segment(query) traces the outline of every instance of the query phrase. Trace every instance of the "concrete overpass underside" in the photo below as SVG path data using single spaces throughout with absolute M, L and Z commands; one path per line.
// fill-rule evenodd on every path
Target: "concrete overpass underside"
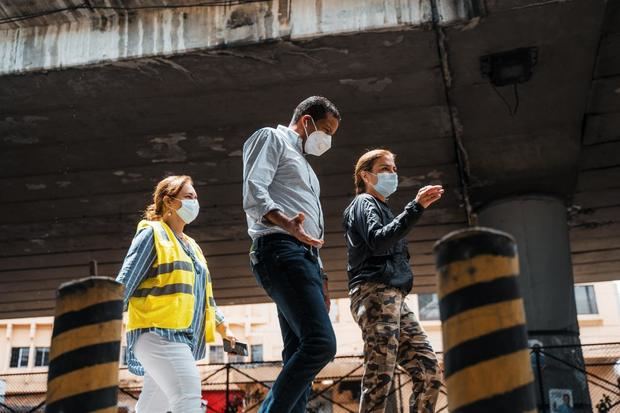
M 310 159 L 321 180 L 327 232 L 323 254 L 334 297 L 346 295 L 346 254 L 341 227 L 341 213 L 353 196 L 352 173 L 354 161 L 366 148 L 387 147 L 397 153 L 402 185 L 390 203 L 398 210 L 424 184 L 441 183 L 448 189 L 442 202 L 427 211 L 410 237 L 416 292 L 435 291 L 433 244 L 440 236 L 474 222 L 477 209 L 498 199 L 527 194 L 543 194 L 562 198 L 568 209 L 575 282 L 617 279 L 620 267 L 620 2 L 583 0 L 541 2 L 492 0 L 464 17 L 435 26 L 420 16 L 420 21 L 353 32 L 268 36 L 263 40 L 142 56 L 128 56 L 76 65 L 54 63 L 54 58 L 29 68 L 4 46 L 3 60 L 15 57 L 16 72 L 4 61 L 0 89 L 0 318 L 51 314 L 59 283 L 87 275 L 89 260 L 97 260 L 100 274 L 115 277 L 154 185 L 166 174 L 190 174 L 194 179 L 202 206 L 200 218 L 186 230 L 201 243 L 208 259 L 219 304 L 263 302 L 267 299 L 250 272 L 247 256 L 249 244 L 241 202 L 242 143 L 256 128 L 288 123 L 295 104 L 311 94 L 328 96 L 342 110 L 343 120 L 332 149 L 322 157 Z M 531 80 L 516 87 L 493 88 L 480 72 L 479 56 L 531 45 L 538 48 L 538 60 Z M 0 25 L 0 39 L 35 30 L 39 25 L 71 24 L 51 18 Z M 56 19 L 81 19 L 98 11 L 80 10 L 77 18 L 58 13 Z M 287 20 L 280 12 L 281 26 L 294 33 L 295 16 Z M 221 21 L 245 24 L 230 18 L 240 6 L 224 7 L 229 15 Z M 291 14 L 304 1 L 281 2 Z M 6 4 L 21 2 L 3 1 L 5 17 L 15 11 Z

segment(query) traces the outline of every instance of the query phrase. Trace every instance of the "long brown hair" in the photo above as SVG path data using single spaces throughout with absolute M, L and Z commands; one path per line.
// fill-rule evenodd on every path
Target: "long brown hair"
M 355 188 L 356 194 L 366 193 L 366 185 L 361 175 L 361 172 L 366 171 L 371 171 L 373 167 L 375 162 L 380 158 L 384 156 L 391 156 L 394 158 L 397 156 L 387 149 L 375 149 L 367 152 L 362 155 L 358 160 L 355 167 L 354 178 Z
M 152 204 L 148 205 L 143 214 L 144 219 L 152 221 L 161 220 L 166 212 L 165 207 L 164 200 L 166 196 L 174 198 L 176 197 L 183 187 L 188 183 L 194 185 L 191 177 L 184 175 L 178 175 L 174 176 L 169 176 L 159 182 L 156 187 L 153 194 Z

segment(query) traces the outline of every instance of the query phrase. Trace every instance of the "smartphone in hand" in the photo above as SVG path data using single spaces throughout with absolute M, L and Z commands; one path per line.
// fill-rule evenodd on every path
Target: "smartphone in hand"
M 246 343 L 238 342 L 238 340 L 235 344 L 234 348 L 232 347 L 231 342 L 231 341 L 227 339 L 223 339 L 223 344 L 224 350 L 225 352 L 239 355 L 244 356 L 248 356 L 248 347 Z

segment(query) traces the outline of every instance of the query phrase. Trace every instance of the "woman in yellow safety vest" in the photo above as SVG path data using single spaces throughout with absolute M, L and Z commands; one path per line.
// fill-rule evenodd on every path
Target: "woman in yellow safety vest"
M 125 304 L 128 312 L 126 357 L 129 371 L 144 378 L 143 389 L 136 406 L 136 413 L 154 413 L 171 411 L 175 413 L 201 413 L 201 381 L 195 361 L 205 357 L 206 344 L 215 341 L 215 331 L 234 344 L 236 340 L 214 300 L 210 275 L 204 255 L 196 242 L 184 233 L 185 226 L 195 220 L 199 212 L 197 196 L 190 176 L 169 176 L 157 184 L 153 197 L 153 203 L 147 207 L 120 271 L 117 280 L 125 285 Z

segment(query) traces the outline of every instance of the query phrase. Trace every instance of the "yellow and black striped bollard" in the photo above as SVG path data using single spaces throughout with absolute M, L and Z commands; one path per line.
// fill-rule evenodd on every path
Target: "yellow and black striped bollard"
M 531 367 L 523 302 L 518 285 L 519 268 L 517 250 L 514 239 L 506 233 L 484 228 L 473 228 L 450 233 L 435 245 L 435 251 L 438 276 L 438 291 L 444 350 L 444 373 L 448 394 L 448 405 L 451 413 L 513 413 L 536 412 L 534 378 Z
M 123 305 L 122 297 L 123 285 L 107 277 L 89 277 L 61 285 L 58 292 L 50 355 L 46 404 L 46 413 L 83 413 L 87 412 L 108 413 L 117 412 L 117 401 L 120 345 Z

